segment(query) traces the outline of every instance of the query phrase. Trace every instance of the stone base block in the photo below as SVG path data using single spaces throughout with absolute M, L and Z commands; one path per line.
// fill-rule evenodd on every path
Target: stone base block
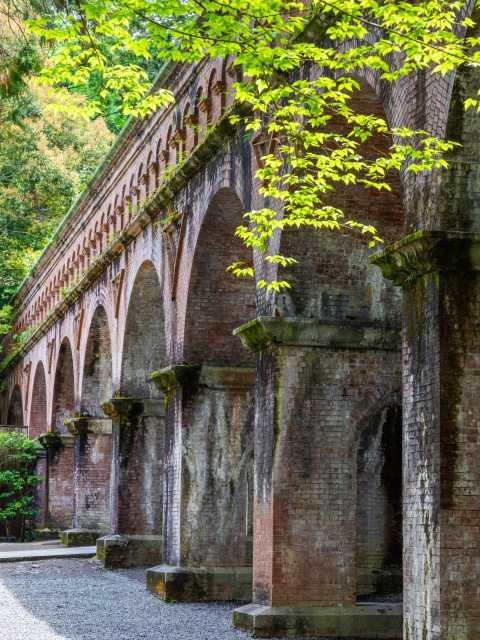
M 250 600 L 252 595 L 252 569 L 248 567 L 209 567 L 205 568 L 191 567 L 179 567 L 160 565 L 147 571 L 147 588 L 155 595 L 167 602 L 191 602 L 214 601 L 227 601 L 231 600 L 246 601 Z
M 35 529 L 35 540 L 56 540 L 61 536 L 61 532 L 57 529 L 45 528 L 40 529 Z
M 329 608 L 311 607 L 273 607 L 251 604 L 236 609 L 233 613 L 233 625 L 259 638 L 285 636 L 289 637 L 302 636 L 319 636 L 325 638 L 345 638 L 357 640 L 364 639 L 401 640 L 403 622 L 402 605 L 398 604 L 376 604 L 351 607 L 333 607 Z
M 149 566 L 162 560 L 162 536 L 146 535 L 142 536 L 136 535 L 108 535 L 100 538 L 96 541 L 97 553 L 97 557 L 107 569 L 127 568 L 132 567 Z
M 98 538 L 106 535 L 105 531 L 82 529 L 68 529 L 60 533 L 60 540 L 62 544 L 68 547 L 83 546 L 95 546 Z

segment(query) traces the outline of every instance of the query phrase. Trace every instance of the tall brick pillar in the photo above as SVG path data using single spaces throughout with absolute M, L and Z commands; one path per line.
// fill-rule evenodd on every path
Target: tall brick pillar
M 401 608 L 397 606 L 356 606 L 356 453 L 354 428 L 375 401 L 391 392 L 399 382 L 399 330 L 371 323 L 340 322 L 333 324 L 307 319 L 261 317 L 235 330 L 244 344 L 258 353 L 255 430 L 255 473 L 253 574 L 253 602 L 234 611 L 234 624 L 261 637 L 283 635 L 319 635 L 324 637 L 401 638 Z
M 426 231 L 413 234 L 387 249 L 374 259 L 385 275 L 404 288 L 403 375 L 404 401 L 404 637 L 410 640 L 473 640 L 480 637 L 480 313 L 480 234 L 456 232 Z
M 38 437 L 45 450 L 45 456 L 39 460 L 40 468 L 37 472 L 42 480 L 40 491 L 42 509 L 39 515 L 42 527 L 56 531 L 71 527 L 73 515 L 74 501 L 73 475 L 74 471 L 74 438 L 69 434 L 62 434 L 50 431 Z
M 72 528 L 62 532 L 61 537 L 62 543 L 68 546 L 94 545 L 97 539 L 109 531 L 110 527 L 110 477 L 112 446 L 112 429 L 111 420 L 94 417 L 83 416 L 73 418 L 65 422 L 69 431 L 75 437 L 74 450 L 74 471 L 73 475 L 74 493 L 74 504 Z
M 165 413 L 163 400 L 136 399 L 127 397 L 116 397 L 102 405 L 103 410 L 112 420 L 111 515 L 111 527 L 112 534 L 99 539 L 97 543 L 97 555 L 107 568 L 112 568 L 152 565 L 161 561 L 162 557 L 163 480 Z
M 147 571 L 147 588 L 166 601 L 249 600 L 251 592 L 251 511 L 253 444 L 253 398 L 254 370 L 244 367 L 175 365 L 154 373 L 152 378 L 164 392 L 168 406 L 165 480 L 164 564 Z

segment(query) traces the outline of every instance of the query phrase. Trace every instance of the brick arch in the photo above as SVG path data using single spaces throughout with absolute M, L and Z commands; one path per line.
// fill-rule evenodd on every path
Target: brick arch
M 60 346 L 55 373 L 53 392 L 52 415 L 52 427 L 54 431 L 61 433 L 67 432 L 64 421 L 72 417 L 75 409 L 75 374 L 72 348 L 69 339 L 65 337 Z
M 184 361 L 224 365 L 250 364 L 253 356 L 243 348 L 238 339 L 232 336 L 232 330 L 254 317 L 256 312 L 255 287 L 253 279 L 239 279 L 226 272 L 227 266 L 237 259 L 252 264 L 252 253 L 235 236 L 235 230 L 242 220 L 243 206 L 237 194 L 229 188 L 221 188 L 211 200 L 203 220 L 196 243 L 189 283 L 184 335 Z
M 109 400 L 112 395 L 112 344 L 107 314 L 103 305 L 97 305 L 90 323 L 83 361 L 83 377 L 81 397 L 81 413 L 86 415 L 103 417 L 101 406 L 103 402 Z
M 288 280 L 293 288 L 277 297 L 275 314 L 290 316 L 298 316 L 336 322 L 344 320 L 361 321 L 387 320 L 393 323 L 399 321 L 400 311 L 399 296 L 392 286 L 379 276 L 377 269 L 369 264 L 370 251 L 366 239 L 348 231 L 317 231 L 310 228 L 301 230 L 291 229 L 283 231 L 280 246 L 280 254 L 297 258 L 298 264 L 283 270 L 279 269 L 278 278 Z M 392 191 L 378 191 L 362 187 L 338 186 L 326 203 L 343 209 L 346 217 L 351 216 L 365 223 L 374 225 L 385 242 L 395 241 L 401 236 L 404 228 L 403 198 L 400 177 L 397 172 L 387 177 Z M 359 91 L 353 96 L 352 105 L 356 112 L 375 115 L 386 119 L 382 101 L 368 84 L 364 80 Z M 387 136 L 376 135 L 364 145 L 363 152 L 367 157 L 374 157 L 387 152 L 392 140 Z M 329 125 L 336 130 L 342 131 L 343 125 L 340 118 L 332 118 Z
M 167 365 L 162 287 L 152 261 L 145 261 L 140 266 L 137 271 L 130 291 L 123 343 L 120 383 L 121 393 L 140 398 L 148 398 L 155 393 L 154 385 L 148 383 L 150 372 Z
M 11 395 L 9 403 L 7 418 L 8 425 L 23 426 L 24 422 L 23 413 L 23 405 L 21 389 L 17 383 L 14 388 Z
M 33 381 L 30 411 L 30 417 L 28 423 L 28 433 L 29 437 L 36 437 L 47 431 L 47 391 L 45 371 L 43 363 L 40 360 L 37 364 Z

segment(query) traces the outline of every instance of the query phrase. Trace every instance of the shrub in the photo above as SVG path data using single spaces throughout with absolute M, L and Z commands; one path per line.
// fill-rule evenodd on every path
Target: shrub
M 20 433 L 9 432 L 0 434 L 0 532 L 3 528 L 4 534 L 9 537 L 14 537 L 24 540 L 27 534 L 29 522 L 35 518 L 36 512 L 34 506 L 34 490 L 40 480 L 34 473 L 40 445 L 35 441 Z

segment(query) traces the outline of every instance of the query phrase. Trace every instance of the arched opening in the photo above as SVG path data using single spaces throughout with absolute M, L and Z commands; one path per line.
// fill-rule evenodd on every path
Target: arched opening
M 93 315 L 87 338 L 83 372 L 83 381 L 80 408 L 81 415 L 76 422 L 75 455 L 74 467 L 75 471 L 74 527 L 94 531 L 98 537 L 110 529 L 111 490 L 110 486 L 112 455 L 112 429 L 111 420 L 106 417 L 101 405 L 112 398 L 112 368 L 111 341 L 107 315 L 103 306 L 98 305 Z
M 37 364 L 32 390 L 32 396 L 30 414 L 30 421 L 28 431 L 29 437 L 37 437 L 47 431 L 47 410 L 46 381 L 44 367 L 42 361 Z
M 231 189 L 223 188 L 211 199 L 195 244 L 195 252 L 189 280 L 184 339 L 183 361 L 197 365 L 197 377 L 184 393 L 182 399 L 183 422 L 190 427 L 184 433 L 183 447 L 182 484 L 184 518 L 185 562 L 207 566 L 250 566 L 252 559 L 251 519 L 252 515 L 252 492 L 251 473 L 253 462 L 254 357 L 231 332 L 256 316 L 255 282 L 250 279 L 239 279 L 226 272 L 227 266 L 237 259 L 252 264 L 252 254 L 235 236 L 235 229 L 242 221 L 243 207 L 238 197 Z
M 197 241 L 190 279 L 185 331 L 184 350 L 184 360 L 188 362 L 219 365 L 247 366 L 255 362 L 252 353 L 243 347 L 238 339 L 232 335 L 233 330 L 256 316 L 255 282 L 248 278 L 237 278 L 226 272 L 226 268 L 235 260 L 242 260 L 247 264 L 252 264 L 252 254 L 235 235 L 235 230 L 242 220 L 243 208 L 238 196 L 232 191 L 226 188 L 221 190 L 213 197 L 206 214 Z
M 125 328 L 120 384 L 122 397 L 134 398 L 139 408 L 135 415 L 123 414 L 118 424 L 114 424 L 114 438 L 118 439 L 118 485 L 117 527 L 119 533 L 158 536 L 158 558 L 160 558 L 160 546 L 163 522 L 163 488 L 165 437 L 165 403 L 162 394 L 149 380 L 151 373 L 167 365 L 162 289 L 154 265 L 150 262 L 144 262 L 138 270 L 131 290 Z
M 112 372 L 111 341 L 107 315 L 103 306 L 98 306 L 93 316 L 87 340 L 84 364 L 82 393 L 81 400 L 81 411 L 82 415 L 103 417 L 101 405 L 112 397 Z
M 74 452 L 72 438 L 67 433 L 66 421 L 73 417 L 75 406 L 75 393 L 73 355 L 69 339 L 65 337 L 61 343 L 57 360 L 54 380 L 52 410 L 52 430 L 62 435 L 62 446 L 50 454 L 48 464 L 48 527 L 64 529 L 72 527 L 72 521 L 74 502 Z
M 64 338 L 60 347 L 55 374 L 53 394 L 52 426 L 53 430 L 59 433 L 66 433 L 65 420 L 70 419 L 74 413 L 75 405 L 74 372 L 72 350 L 68 338 Z
M 121 375 L 121 393 L 136 398 L 147 398 L 156 396 L 155 385 L 149 384 L 149 376 L 155 369 L 159 369 L 166 365 L 166 351 L 163 307 L 161 286 L 153 264 L 146 261 L 139 269 L 134 282 L 129 302 L 125 330 Z
M 395 596 L 401 597 L 402 587 L 402 417 L 401 406 L 398 402 L 393 402 L 371 417 L 360 435 L 357 456 L 357 592 L 362 599 L 366 596 L 383 599 L 387 595 L 391 601 Z
M 22 396 L 20 388 L 17 384 L 12 393 L 10 400 L 7 418 L 7 424 L 19 427 L 24 425 L 23 411 Z

